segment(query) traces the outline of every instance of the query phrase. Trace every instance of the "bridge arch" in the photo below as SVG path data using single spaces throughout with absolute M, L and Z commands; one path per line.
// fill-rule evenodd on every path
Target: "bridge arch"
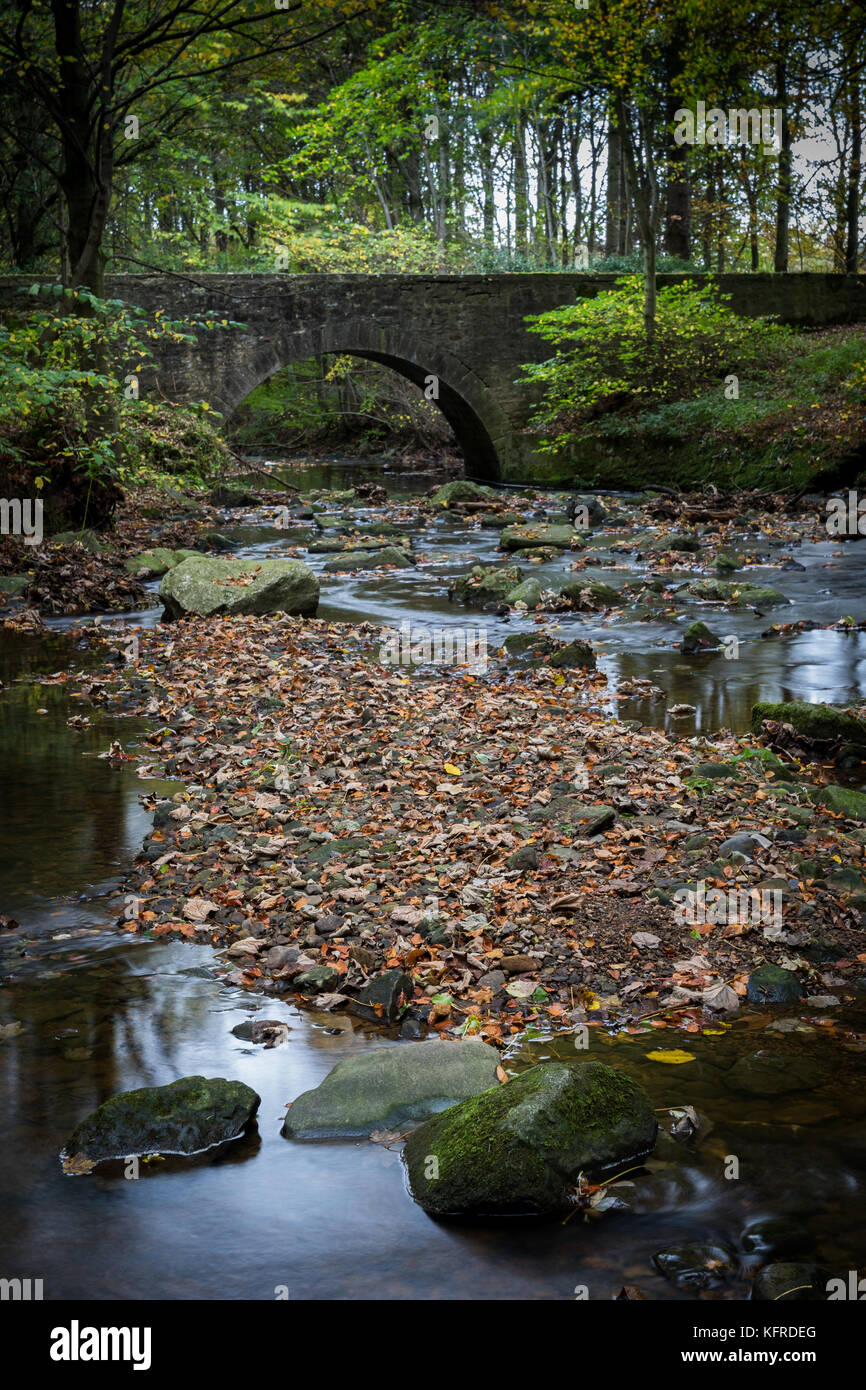
M 501 479 L 500 446 L 513 427 L 483 381 L 469 366 L 447 350 L 433 346 L 407 332 L 384 332 L 373 324 L 334 324 L 301 331 L 288 331 L 279 337 L 259 340 L 253 353 L 223 380 L 222 401 L 213 401 L 228 417 L 254 389 L 283 368 L 312 357 L 343 354 L 377 362 L 397 372 L 423 390 L 432 376 L 439 392 L 435 402 L 450 425 L 464 456 L 466 476 L 493 482 Z

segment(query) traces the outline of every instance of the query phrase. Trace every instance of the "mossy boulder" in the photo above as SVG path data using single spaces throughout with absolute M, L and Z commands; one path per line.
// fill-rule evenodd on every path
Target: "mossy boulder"
M 803 987 L 796 973 L 782 967 L 767 964 L 753 971 L 748 978 L 746 996 L 748 1002 L 759 1004 L 790 1004 L 799 1002 L 803 992 Z
M 520 603 L 524 604 L 527 609 L 534 610 L 540 606 L 543 591 L 541 584 L 535 579 L 530 577 L 524 580 L 506 595 L 506 602 L 512 607 Z
M 827 1269 L 814 1263 L 777 1262 L 758 1269 L 751 1294 L 754 1301 L 779 1302 L 802 1301 L 827 1301 L 829 1296 L 828 1285 L 832 1277 Z
M 566 1210 L 580 1173 L 595 1178 L 641 1162 L 654 1148 L 658 1127 L 649 1098 L 635 1080 L 600 1063 L 565 1064 L 552 1061 L 535 1066 L 498 1087 L 460 1104 L 424 1123 L 410 1137 L 403 1152 L 411 1195 L 431 1216 L 471 1216 L 521 1214 L 550 1215 Z
M 124 567 L 135 576 L 144 572 L 152 576 L 162 575 L 187 559 L 197 557 L 201 552 L 188 549 L 171 549 L 163 547 L 154 547 L 152 549 L 127 558 L 124 562 Z
M 392 1129 L 433 1115 L 497 1085 L 498 1050 L 476 1039 L 450 1043 L 437 1038 L 429 1041 L 378 1049 L 345 1059 L 336 1065 L 318 1086 L 301 1094 L 292 1104 L 282 1127 L 283 1136 L 292 1139 L 312 1139 L 365 1136 L 377 1129 Z
M 256 506 L 259 500 L 255 493 L 245 489 L 224 484 L 219 484 L 211 490 L 208 499 L 212 505 L 228 509 L 239 508 L 247 506 Z
M 588 642 L 576 640 L 557 648 L 554 652 L 547 657 L 547 664 L 558 669 L 583 668 L 594 668 L 596 664 L 596 654 Z
M 391 968 L 368 980 L 361 988 L 349 1007 L 352 1013 L 375 1022 L 392 1023 L 399 1019 L 410 1005 L 414 991 L 414 983 L 411 976 L 396 968 Z
M 122 1158 L 155 1153 L 192 1155 L 240 1136 L 255 1114 L 260 1103 L 258 1094 L 242 1082 L 191 1075 L 164 1086 L 143 1088 L 118 1094 L 95 1109 L 77 1126 L 68 1139 L 61 1156 L 70 1159 L 80 1156 L 92 1163 L 114 1158 Z
M 853 820 L 866 821 L 866 793 L 857 789 L 836 784 L 829 784 L 808 792 L 810 799 L 832 811 Z
M 513 592 L 524 579 L 524 571 L 515 565 L 500 567 L 488 567 L 477 565 L 472 568 L 468 574 L 460 577 L 455 583 L 452 591 L 454 596 L 466 604 L 481 607 L 491 604 L 505 602 L 509 593 Z
M 727 552 L 721 551 L 710 561 L 710 568 L 714 569 L 717 573 L 730 573 L 742 568 L 741 563 L 737 557 Z
M 14 597 L 20 595 L 29 585 L 32 581 L 32 576 L 25 574 L 21 575 L 10 575 L 0 576 L 0 594 L 5 594 Z
M 411 566 L 414 562 L 406 549 L 401 546 L 390 545 L 377 549 L 356 549 L 342 552 L 323 563 L 323 572 L 335 572 L 353 570 L 371 570 L 389 566 L 400 568 Z
M 701 547 L 701 542 L 698 537 L 690 533 L 679 534 L 669 533 L 668 534 L 651 536 L 639 539 L 639 548 L 642 554 L 664 554 L 672 552 L 689 553 L 697 553 Z
M 293 981 L 293 988 L 307 994 L 316 994 L 325 993 L 336 990 L 342 981 L 342 976 L 336 969 L 328 965 L 318 965 L 296 976 Z
M 105 547 L 97 534 L 91 528 L 81 530 L 72 530 L 55 533 L 50 539 L 54 542 L 70 545 L 75 544 L 79 545 L 89 553 L 93 555 L 100 555 L 104 553 Z
M 315 615 L 319 597 L 319 583 L 311 569 L 300 561 L 270 559 L 258 560 L 207 556 L 195 554 L 168 570 L 161 582 L 158 594 L 169 617 L 179 617 L 188 614 L 233 616 L 279 612 L 295 615 Z
M 579 535 L 569 523 L 561 524 L 527 524 L 505 528 L 500 537 L 499 547 L 506 551 L 522 551 L 545 547 L 563 550 L 583 547 Z
M 552 654 L 557 648 L 557 642 L 545 633 L 537 632 L 511 633 L 504 641 L 504 651 L 510 659 L 536 665 Z
M 708 578 L 695 581 L 686 586 L 686 590 L 695 597 L 708 602 L 718 602 L 740 607 L 753 605 L 765 608 L 789 603 L 787 597 L 779 591 L 768 586 L 755 585 L 750 583 L 739 583 Z
M 602 523 L 608 516 L 607 510 L 599 498 L 591 495 L 577 494 L 572 497 L 569 503 L 569 514 L 575 525 L 579 528 L 582 521 L 587 520 L 591 526 Z
M 623 596 L 615 589 L 599 580 L 579 578 L 567 582 L 560 588 L 560 597 L 565 599 L 578 609 L 597 609 L 619 605 L 623 602 Z
M 432 500 L 434 506 L 447 508 L 455 504 L 470 502 L 495 502 L 499 500 L 498 494 L 492 489 L 462 479 L 458 479 L 445 484 L 437 490 Z
M 683 655 L 695 655 L 705 652 L 717 650 L 722 644 L 722 639 L 714 633 L 701 621 L 697 621 L 690 624 L 685 631 L 680 646 L 680 650 Z
M 791 701 L 787 702 L 759 702 L 752 707 L 751 725 L 753 733 L 760 733 L 765 720 L 791 724 L 797 732 L 809 739 L 832 741 L 839 740 L 860 747 L 866 747 L 866 722 L 846 712 L 825 704 Z

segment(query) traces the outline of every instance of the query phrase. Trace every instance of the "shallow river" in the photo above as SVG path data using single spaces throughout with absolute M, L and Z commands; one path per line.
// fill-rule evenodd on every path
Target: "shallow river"
M 703 1117 L 698 1136 L 686 1142 L 663 1135 L 654 1157 L 621 1195 L 628 1208 L 541 1225 L 520 1222 L 470 1227 L 433 1223 L 407 1197 L 398 1154 L 370 1142 L 290 1144 L 279 1133 L 286 1103 L 320 1080 L 339 1059 L 367 1047 L 407 1046 L 342 1015 L 302 1015 L 283 1001 L 261 1000 L 219 982 L 220 965 L 206 947 L 123 940 L 110 927 L 118 915 L 117 882 L 150 822 L 140 798 L 177 785 L 141 781 L 132 762 L 118 769 L 98 757 L 113 737 L 145 762 L 144 723 L 86 706 L 91 728 L 74 731 L 65 722 L 77 709 L 57 675 L 87 661 L 62 621 L 48 638 L 9 637 L 0 652 L 0 912 L 20 919 L 24 933 L 0 934 L 0 1125 L 0 1276 L 44 1278 L 46 1298 L 273 1298 L 284 1288 L 295 1298 L 574 1298 L 608 1299 L 627 1283 L 654 1299 L 696 1297 L 697 1288 L 664 1279 L 651 1262 L 655 1252 L 686 1242 L 721 1242 L 731 1247 L 736 1269 L 700 1296 L 743 1299 L 754 1264 L 772 1257 L 817 1256 L 833 1276 L 863 1263 L 866 1012 L 833 1010 L 818 1019 L 787 1012 L 742 1016 L 714 1037 L 648 1029 L 636 1037 L 591 1029 L 589 1058 L 615 1062 L 643 1081 L 657 1107 L 692 1105 Z M 741 661 L 693 668 L 652 643 L 672 640 L 683 625 L 598 624 L 567 618 L 558 633 L 592 637 L 611 679 L 649 674 L 675 698 L 697 704 L 703 728 L 744 727 L 752 699 L 791 696 L 845 701 L 866 694 L 863 638 L 822 632 L 782 641 L 760 641 L 748 616 L 742 618 Z M 57 1155 L 68 1132 L 87 1111 L 119 1089 L 164 1083 L 189 1073 L 237 1077 L 262 1095 L 257 1132 L 215 1156 L 142 1165 L 139 1180 L 126 1180 L 121 1170 L 64 1178 Z M 446 580 L 466 567 L 469 557 L 493 558 L 497 535 L 444 520 L 418 547 L 442 561 L 386 578 L 328 580 L 320 615 L 383 622 L 490 622 L 492 647 L 522 624 L 454 610 L 445 596 Z M 791 617 L 860 616 L 861 548 L 826 544 L 796 552 L 807 571 L 767 575 L 796 601 Z M 787 1057 L 805 1078 L 798 1088 L 768 1097 L 738 1062 L 762 1049 Z M 288 1043 L 268 1051 L 237 1040 L 230 1029 L 256 1011 L 290 1023 Z M 518 1039 L 504 1062 L 512 1071 L 551 1055 L 575 1056 L 571 1037 Z M 244 553 L 257 554 L 286 540 L 270 528 L 242 538 Z M 645 1057 L 656 1048 L 686 1048 L 695 1060 L 668 1067 Z M 757 1231 L 771 1217 L 782 1219 L 769 1236 Z

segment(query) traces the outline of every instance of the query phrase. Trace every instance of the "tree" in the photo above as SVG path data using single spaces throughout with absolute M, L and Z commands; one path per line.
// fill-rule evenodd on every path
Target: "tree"
M 302 0 L 289 0 L 279 9 L 269 0 L 153 0 L 141 5 L 119 0 L 94 5 L 82 0 L 22 0 L 12 5 L 7 2 L 0 9 L 6 19 L 0 31 L 0 55 L 5 77 L 22 97 L 37 104 L 56 140 L 57 154 L 46 161 L 62 197 L 64 212 L 63 281 L 70 287 L 87 286 L 100 298 L 104 290 L 104 238 L 116 172 L 141 154 L 138 111 L 149 95 L 183 81 L 184 86 L 234 70 L 243 69 L 314 42 L 348 22 L 353 13 L 321 4 L 312 22 Z M 7 125 L 3 134 L 14 143 L 19 138 L 15 128 Z

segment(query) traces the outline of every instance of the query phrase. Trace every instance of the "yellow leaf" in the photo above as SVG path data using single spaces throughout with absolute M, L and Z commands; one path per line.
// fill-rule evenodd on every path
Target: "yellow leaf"
M 460 768 L 453 764 L 445 762 L 444 767 L 445 772 L 453 776 L 462 776 Z
M 645 1054 L 648 1059 L 662 1063 L 671 1064 L 682 1064 L 695 1060 L 695 1055 L 686 1051 L 677 1049 L 670 1049 L 668 1050 L 658 1050 Z

